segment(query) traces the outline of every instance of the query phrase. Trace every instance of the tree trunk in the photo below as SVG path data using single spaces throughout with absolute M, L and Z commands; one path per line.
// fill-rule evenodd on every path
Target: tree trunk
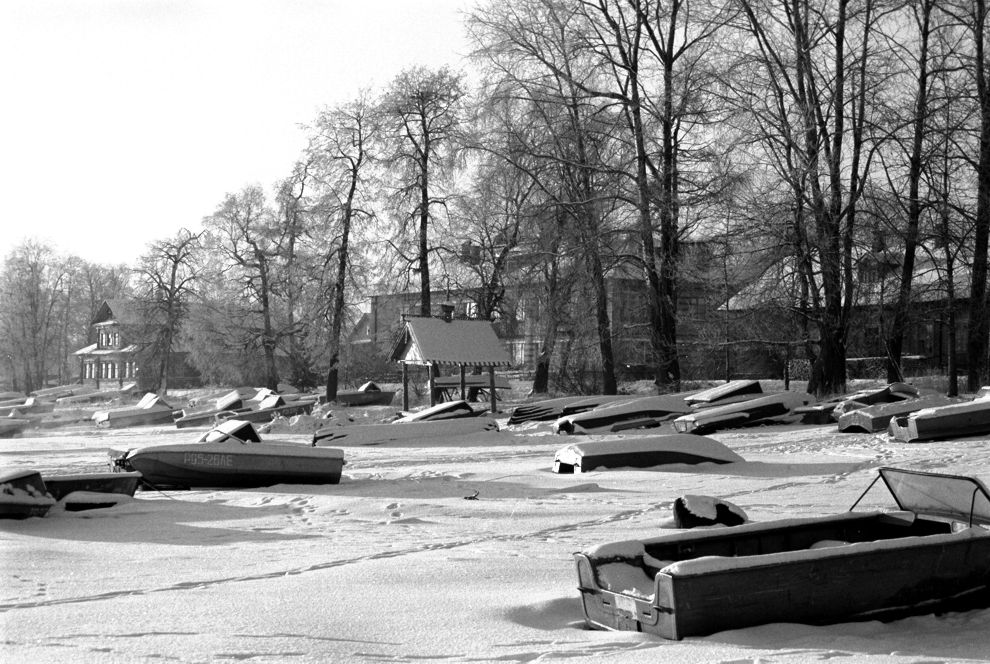
M 920 195 L 919 191 L 922 174 L 922 154 L 928 110 L 928 56 L 929 28 L 932 2 L 923 2 L 920 8 L 922 12 L 921 36 L 921 47 L 919 59 L 918 87 L 914 114 L 912 147 L 910 155 L 909 176 L 908 224 L 904 239 L 904 257 L 895 312 L 887 342 L 887 382 L 904 380 L 901 360 L 904 335 L 907 327 L 911 305 L 912 286 L 921 212 Z
M 987 64 L 984 51 L 985 27 L 987 12 L 985 0 L 975 0 L 974 38 L 975 52 L 974 62 L 977 91 L 981 114 L 980 152 L 977 176 L 978 180 L 977 205 L 974 240 L 967 348 L 968 354 L 967 389 L 972 392 L 978 391 L 987 374 L 987 348 L 990 329 L 987 307 L 988 243 L 990 236 L 990 94 Z

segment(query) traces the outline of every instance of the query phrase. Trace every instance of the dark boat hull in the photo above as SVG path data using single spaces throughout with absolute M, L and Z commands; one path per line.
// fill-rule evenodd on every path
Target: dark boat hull
M 61 500 L 72 492 L 82 491 L 98 493 L 119 494 L 133 496 L 142 477 L 139 472 L 119 473 L 109 473 L 51 476 L 44 477 L 45 485 L 48 491 L 56 501 Z
M 395 392 L 391 391 L 345 391 L 343 392 L 338 392 L 335 399 L 336 403 L 346 406 L 390 405 L 393 400 Z
M 56 502 L 48 493 L 39 471 L 14 471 L 0 475 L 0 518 L 9 519 L 23 519 L 36 516 L 40 517 L 45 515 Z
M 202 487 L 255 487 L 286 483 L 303 484 L 339 484 L 344 461 L 340 450 L 293 445 L 247 444 L 228 442 L 218 444 L 202 443 L 187 445 L 171 445 L 148 447 L 130 451 L 120 463 L 123 467 L 140 472 L 146 482 L 154 486 Z

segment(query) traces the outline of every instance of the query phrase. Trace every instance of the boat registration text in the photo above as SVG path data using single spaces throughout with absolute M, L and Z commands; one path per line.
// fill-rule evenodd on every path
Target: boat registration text
M 196 466 L 223 467 L 233 467 L 233 455 L 222 454 L 196 453 L 188 452 L 184 454 L 183 461 L 186 464 Z

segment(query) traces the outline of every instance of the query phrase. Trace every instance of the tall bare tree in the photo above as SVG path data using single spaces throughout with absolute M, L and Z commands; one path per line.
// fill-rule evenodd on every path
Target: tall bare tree
M 164 395 L 168 391 L 170 367 L 174 346 L 191 297 L 195 294 L 195 283 L 199 276 L 201 260 L 197 253 L 199 249 L 200 234 L 182 228 L 174 237 L 152 242 L 135 270 L 138 280 L 139 296 L 146 320 L 152 323 L 154 335 L 148 356 L 157 359 L 156 387 L 159 394 Z
M 426 316 L 431 315 L 430 259 L 432 251 L 430 230 L 436 214 L 434 210 L 446 206 L 445 185 L 454 159 L 457 155 L 457 135 L 461 121 L 462 105 L 465 95 L 461 76 L 444 67 L 436 70 L 416 67 L 402 72 L 392 81 L 383 98 L 382 109 L 385 135 L 390 139 L 390 148 L 385 157 L 385 162 L 397 176 L 395 197 L 402 212 L 402 231 L 411 222 L 415 227 L 416 245 L 410 256 L 403 253 L 404 260 L 418 269 L 420 280 L 420 314 Z
M 318 177 L 324 190 L 323 199 L 319 212 L 326 224 L 320 231 L 328 240 L 322 263 L 324 271 L 331 271 L 332 277 L 326 280 L 327 304 L 323 314 L 330 324 L 328 343 L 328 363 L 325 394 L 328 401 L 336 400 L 341 360 L 342 331 L 346 316 L 346 298 L 352 277 L 352 236 L 355 226 L 372 217 L 373 213 L 365 203 L 370 170 L 375 162 L 381 128 L 376 106 L 368 94 L 364 93 L 352 101 L 326 110 L 319 115 L 309 149 L 318 170 Z
M 250 186 L 235 194 L 228 194 L 213 215 L 204 219 L 204 225 L 211 233 L 215 247 L 227 261 L 221 270 L 231 275 L 239 285 L 251 315 L 240 322 L 239 328 L 243 337 L 243 347 L 250 350 L 256 343 L 263 352 L 266 388 L 276 389 L 279 381 L 276 353 L 279 337 L 273 279 L 276 268 L 278 230 L 272 210 L 267 205 L 264 191 L 258 186 Z

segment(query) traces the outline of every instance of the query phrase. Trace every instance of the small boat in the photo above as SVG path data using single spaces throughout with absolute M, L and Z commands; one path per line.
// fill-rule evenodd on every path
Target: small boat
M 140 472 L 105 472 L 101 473 L 75 474 L 42 476 L 48 492 L 56 501 L 62 500 L 71 493 L 80 492 L 119 494 L 133 496 L 142 477 Z
M 658 427 L 662 422 L 694 411 L 681 395 L 659 395 L 641 397 L 602 406 L 586 411 L 563 416 L 555 421 L 553 428 L 555 433 L 578 434 L 606 433 L 634 429 L 646 429 Z
M 636 397 L 628 395 L 600 395 L 592 397 L 581 396 L 562 397 L 538 400 L 516 406 L 512 411 L 508 420 L 507 424 L 512 425 L 532 421 L 544 421 L 555 420 L 565 415 L 588 411 L 605 404 L 629 400 Z
M 463 400 L 456 400 L 441 403 L 418 411 L 410 412 L 403 412 L 401 417 L 397 418 L 393 423 L 402 423 L 424 421 L 432 421 L 472 417 L 476 417 L 488 411 L 484 410 L 474 410 L 468 402 Z
M 982 398 L 971 401 L 944 406 L 918 410 L 906 415 L 892 418 L 888 425 L 888 432 L 894 439 L 904 442 L 916 442 L 932 440 L 940 440 L 986 434 L 990 433 L 990 399 Z
M 44 516 L 57 501 L 48 493 L 40 472 L 27 470 L 10 472 L 0 475 L 0 518 L 17 519 L 22 519 L 35 516 Z
M 750 399 L 764 392 L 758 380 L 733 380 L 721 385 L 696 392 L 686 397 L 687 402 L 693 404 L 710 404 L 716 402 L 724 402 L 741 398 Z
M 862 432 L 871 433 L 887 430 L 889 423 L 893 418 L 906 416 L 914 412 L 928 408 L 932 408 L 959 403 L 959 400 L 941 395 L 928 396 L 885 403 L 879 403 L 843 413 L 837 420 L 839 432 Z
M 0 437 L 11 437 L 22 432 L 26 428 L 28 427 L 31 421 L 29 419 L 12 417 L 4 417 L 0 419 Z
M 337 392 L 335 400 L 338 404 L 345 406 L 358 406 L 389 405 L 393 400 L 395 393 L 394 391 L 384 391 L 374 382 L 368 381 L 360 386 L 357 390 L 345 390 Z
M 644 468 L 670 464 L 731 463 L 745 460 L 721 443 L 713 439 L 693 434 L 671 434 L 639 436 L 611 440 L 576 443 L 561 448 L 555 455 L 553 473 L 578 473 L 600 468 L 614 468 L 623 467 Z
M 118 408 L 94 412 L 92 418 L 98 427 L 105 428 L 119 428 L 143 425 L 173 423 L 173 409 L 159 396 L 153 393 L 146 393 L 135 406 Z
M 608 543 L 574 554 L 586 623 L 592 628 L 649 632 L 672 640 L 775 622 L 819 624 L 878 619 L 990 605 L 990 495 L 982 481 L 968 477 L 882 467 L 876 479 L 846 514 L 790 519 L 711 529 L 702 529 L 644 539 Z M 881 478 L 895 500 L 898 511 L 852 512 Z
M 920 395 L 917 388 L 907 383 L 895 382 L 881 388 L 864 390 L 847 396 L 836 404 L 832 411 L 832 418 L 837 420 L 844 414 L 873 405 L 898 402 L 911 399 L 917 399 Z
M 337 484 L 340 480 L 344 458 L 342 450 L 287 442 L 262 441 L 251 423 L 243 420 L 228 420 L 201 436 L 195 443 L 155 445 L 126 450 L 122 455 L 111 451 L 112 467 L 117 470 L 141 472 L 145 482 L 156 487 L 257 487 L 284 483 L 303 484 Z
M 796 421 L 800 419 L 800 415 L 794 414 L 794 410 L 809 403 L 811 397 L 795 392 L 783 392 L 775 394 L 769 394 L 725 405 L 701 409 L 696 412 L 680 416 L 673 421 L 674 427 L 678 432 L 703 434 L 727 428 L 751 426 Z
M 317 430 L 313 436 L 313 444 L 317 446 L 334 445 L 374 446 L 395 442 L 406 442 L 415 441 L 423 445 L 457 445 L 459 439 L 474 434 L 499 431 L 498 424 L 494 419 L 486 417 L 469 417 L 444 420 L 378 424 L 332 425 Z

